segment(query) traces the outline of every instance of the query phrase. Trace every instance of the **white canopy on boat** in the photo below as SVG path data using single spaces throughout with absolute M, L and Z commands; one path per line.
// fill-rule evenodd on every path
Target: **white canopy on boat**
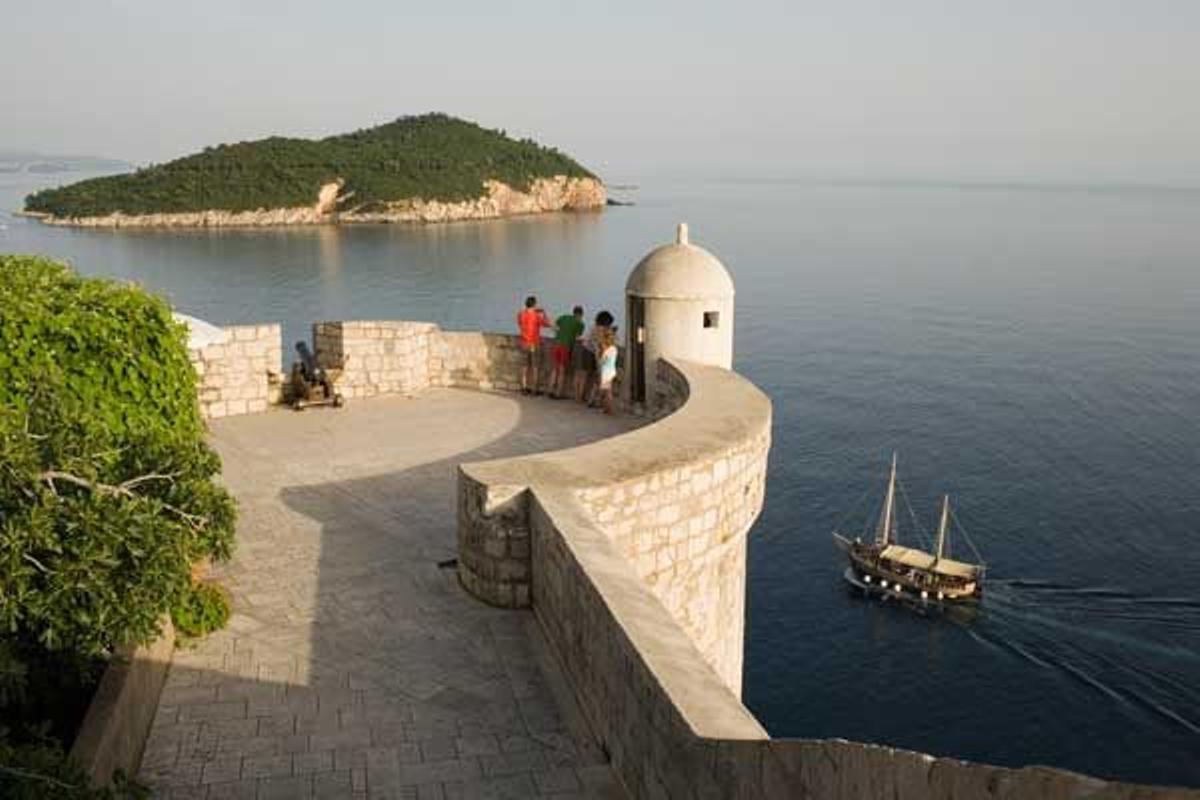
M 978 574 L 978 566 L 946 558 L 938 560 L 931 554 L 923 551 L 894 544 L 890 544 L 879 553 L 881 558 L 919 569 L 929 571 L 946 576 L 967 579 L 975 579 Z

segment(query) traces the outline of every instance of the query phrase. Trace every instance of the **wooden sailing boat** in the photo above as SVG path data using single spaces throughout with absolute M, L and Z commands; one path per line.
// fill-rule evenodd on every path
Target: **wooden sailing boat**
M 832 534 L 836 545 L 848 555 L 849 565 L 844 574 L 846 580 L 868 592 L 875 592 L 929 602 L 968 602 L 980 600 L 986 565 L 955 560 L 946 556 L 951 520 L 949 497 L 943 499 L 934 552 L 897 544 L 896 506 L 897 475 L 896 458 L 894 454 L 883 508 L 874 542 L 863 541 L 859 536 L 852 540 L 836 531 Z

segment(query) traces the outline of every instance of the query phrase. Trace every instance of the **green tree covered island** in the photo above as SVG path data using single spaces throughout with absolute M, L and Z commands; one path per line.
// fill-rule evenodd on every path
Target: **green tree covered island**
M 126 174 L 95 178 L 27 196 L 25 210 L 63 218 L 96 217 L 120 212 L 128 215 L 216 210 L 236 211 L 312 206 L 322 186 L 338 179 L 345 181 L 342 192 L 357 211 L 368 212 L 383 209 L 386 204 L 410 199 L 462 201 L 481 197 L 485 180 L 495 180 L 525 192 L 536 179 L 556 177 L 595 178 L 592 173 L 564 153 L 528 140 L 514 140 L 501 132 L 443 114 L 403 117 L 379 126 L 316 140 L 278 137 L 206 148 L 203 152 Z

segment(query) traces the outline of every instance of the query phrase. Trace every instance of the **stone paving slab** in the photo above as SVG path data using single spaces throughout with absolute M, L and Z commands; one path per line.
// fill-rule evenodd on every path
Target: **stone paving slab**
M 455 557 L 455 471 L 458 463 L 572 446 L 631 429 L 635 420 L 610 418 L 563 401 L 454 390 L 432 390 L 414 399 L 384 398 L 352 402 L 343 410 L 278 411 L 215 421 L 212 435 L 224 462 L 224 479 L 240 502 L 238 548 L 233 560 L 213 572 L 233 597 L 234 613 L 228 628 L 178 652 L 167 679 L 139 776 L 162 798 L 427 798 L 622 797 L 604 758 L 590 740 L 530 612 L 488 608 L 462 592 L 453 571 L 437 565 Z

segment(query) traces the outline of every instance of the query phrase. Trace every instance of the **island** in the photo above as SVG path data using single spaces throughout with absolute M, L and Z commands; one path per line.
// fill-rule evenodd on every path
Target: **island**
M 50 224 L 93 227 L 204 227 L 284 225 L 357 222 L 435 222 L 602 208 L 608 200 L 605 187 L 598 177 L 561 151 L 441 113 L 402 117 L 383 125 L 315 140 L 281 137 L 221 145 L 166 163 L 35 192 L 26 198 L 25 213 Z

